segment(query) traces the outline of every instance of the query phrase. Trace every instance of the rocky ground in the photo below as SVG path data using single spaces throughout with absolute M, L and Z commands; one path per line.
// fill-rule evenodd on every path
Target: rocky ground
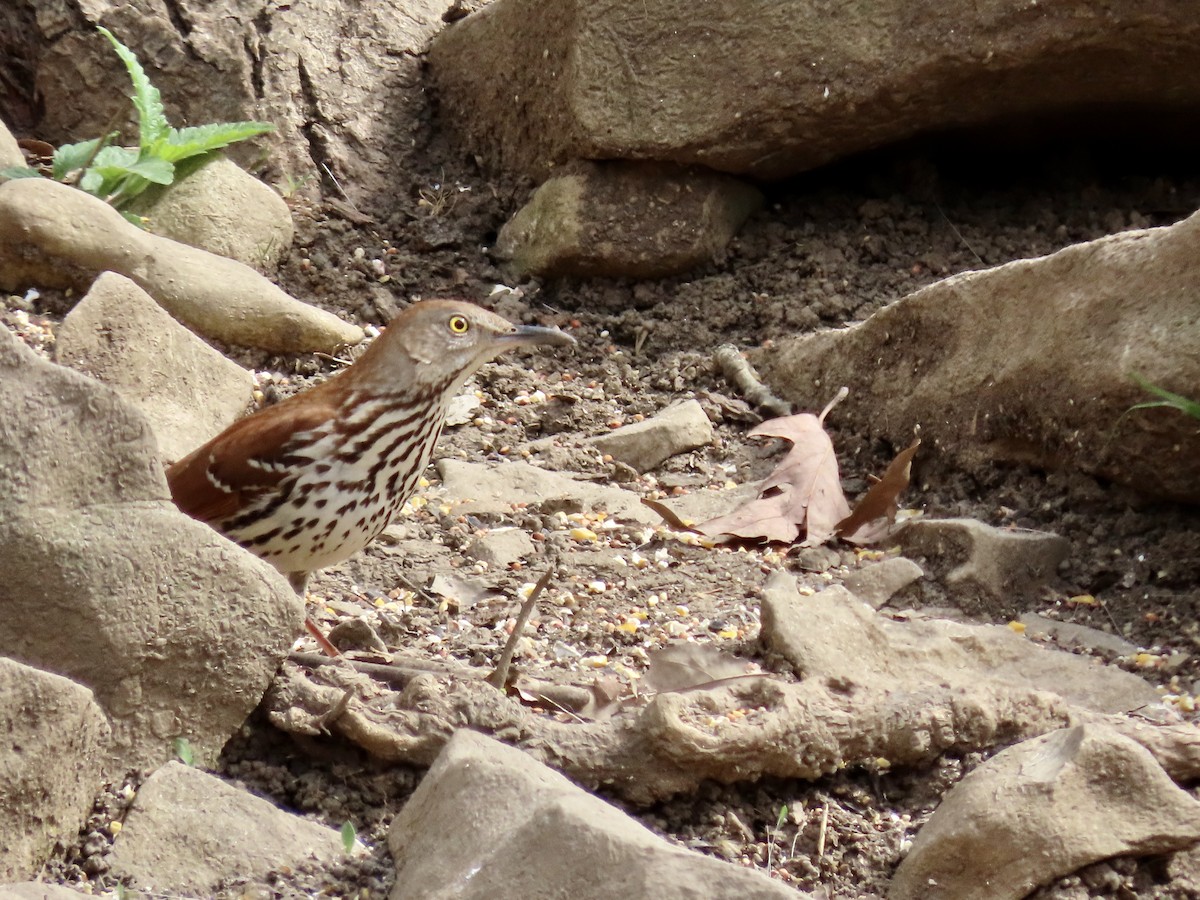
M 1200 181 L 1187 168 L 1143 157 L 1102 158 L 1078 148 L 986 152 L 978 144 L 930 145 L 878 154 L 765 189 L 768 199 L 723 258 L 683 279 L 510 284 L 486 254 L 499 226 L 523 197 L 521 186 L 496 183 L 432 139 L 416 147 L 411 166 L 375 211 L 291 199 L 300 235 L 278 278 L 288 292 L 363 324 L 384 324 L 393 311 L 415 297 L 459 296 L 481 301 L 512 317 L 558 324 L 580 340 L 574 353 L 509 358 L 482 371 L 471 384 L 480 405 L 446 434 L 440 455 L 475 461 L 528 458 L 656 498 L 678 497 L 763 478 L 780 456 L 781 444 L 747 441 L 744 434 L 761 418 L 720 375 L 712 355 L 721 342 L 757 348 L 790 333 L 862 319 L 894 299 L 955 272 L 1038 255 L 1120 230 L 1170 223 L 1200 207 Z M 775 548 L 716 548 L 658 543 L 590 516 L 537 511 L 509 522 L 533 536 L 537 551 L 526 565 L 491 569 L 462 552 L 492 523 L 444 511 L 438 473 L 432 469 L 408 516 L 384 542 L 311 583 L 317 615 L 330 625 L 365 607 L 379 610 L 390 650 L 488 667 L 513 626 L 518 599 L 557 553 L 558 569 L 518 651 L 520 670 L 548 679 L 587 685 L 604 675 L 628 682 L 646 669 L 649 650 L 682 636 L 760 661 L 758 601 L 767 573 L 784 567 L 813 585 L 838 580 L 880 555 L 843 546 L 819 555 Z M 1007 465 L 966 476 L 922 452 L 904 505 L 935 517 L 968 516 L 996 525 L 1052 530 L 1070 540 L 1071 554 L 1054 582 L 1035 594 L 996 601 L 959 597 L 931 577 L 892 604 L 934 607 L 1001 624 L 1028 610 L 1120 634 L 1147 652 L 1122 664 L 1185 699 L 1200 692 L 1200 514 L 1070 473 L 1041 473 Z M 814 783 L 773 779 L 732 786 L 712 785 L 632 814 L 674 842 L 770 873 L 789 885 L 846 898 L 878 896 L 915 833 L 948 787 L 982 760 L 973 755 L 942 758 L 931 769 L 849 770 Z M 389 886 L 385 828 L 421 777 L 419 771 L 381 764 L 336 740 L 293 740 L 256 716 L 226 749 L 221 773 L 336 828 L 351 821 L 373 854 L 328 872 L 283 872 L 274 884 L 230 885 L 226 896 L 380 896 Z M 654 414 L 676 399 L 698 397 L 717 429 L 715 441 L 641 476 L 582 443 L 584 438 Z M 1036 894 L 1047 898 L 1196 896 L 1169 879 L 1159 860 L 1118 860 L 1093 866 Z M 116 790 L 97 807 L 93 828 L 54 865 L 59 878 L 105 889 L 105 829 L 126 802 Z M 337 361 L 229 351 L 258 372 L 267 403 L 335 370 Z M 859 493 L 896 451 L 839 430 L 836 410 L 829 421 L 848 495 Z M 31 340 L 51 331 L 71 300 L 50 293 L 29 302 L 10 301 L 4 322 Z M 1063 347 L 1063 366 L 1088 348 Z M 436 575 L 460 580 L 449 590 L 432 584 Z M 830 398 L 812 397 L 814 411 Z

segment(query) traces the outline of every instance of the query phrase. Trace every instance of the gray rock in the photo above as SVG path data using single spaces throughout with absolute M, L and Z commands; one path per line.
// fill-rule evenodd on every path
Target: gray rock
M 611 806 L 589 794 L 528 755 L 475 732 L 460 729 L 446 745 L 416 791 L 394 820 L 388 838 L 398 872 L 391 900 L 452 898 L 539 897 L 571 897 L 579 900 L 646 897 L 668 900 L 702 897 L 719 900 L 805 897 L 759 873 L 671 845 Z
M 264 272 L 275 268 L 291 247 L 294 231 L 290 209 L 278 193 L 222 155 L 218 155 L 167 188 L 144 193 L 132 210 L 148 218 L 148 229 L 153 233 L 236 260 Z
M 1136 645 L 1115 635 L 1090 627 L 1048 618 L 1034 613 L 1022 613 L 1017 621 L 1026 626 L 1026 635 L 1034 638 L 1045 637 L 1053 640 L 1057 645 L 1072 649 L 1088 649 L 1102 651 L 1118 657 L 1127 657 L 1135 655 L 1139 649 Z
M 1037 888 L 1093 862 L 1117 855 L 1153 855 L 1181 849 L 1200 841 L 1200 803 L 1173 783 L 1146 748 L 1104 726 L 1089 724 L 1048 733 L 1004 750 L 974 770 L 949 792 L 919 833 L 893 879 L 888 897 L 895 900 L 1018 900 Z
M 1152 398 L 1130 378 L 1133 372 L 1164 388 L 1193 398 L 1200 383 L 1200 322 L 1193 293 L 1200 276 L 1200 213 L 1169 227 L 1128 232 L 1069 247 L 1049 256 L 956 275 L 895 302 L 859 325 L 793 337 L 753 356 L 765 380 L 788 400 L 811 397 L 816 385 L 847 385 L 851 394 L 838 408 L 839 423 L 904 446 L 919 422 L 925 442 L 967 469 L 991 471 L 998 460 L 1085 471 L 1151 494 L 1200 503 L 1200 480 L 1194 477 L 1194 460 L 1200 458 L 1200 432 L 1191 418 L 1174 410 L 1148 409 L 1125 414 L 1132 405 Z M 1077 348 L 1068 367 L 1062 364 L 1063 347 Z
M 109 388 L 83 375 L 44 361 L 0 328 L 0 504 L 0 653 L 69 677 L 89 687 L 113 723 L 113 742 L 105 773 L 116 777 L 128 769 L 154 766 L 172 757 L 175 738 L 187 737 L 199 762 L 210 763 L 260 699 L 301 626 L 304 606 L 277 571 L 174 508 L 147 420 Z
M 636 494 L 619 488 L 576 480 L 566 475 L 519 462 L 509 462 L 494 466 L 447 458 L 437 461 L 438 472 L 443 482 L 442 491 L 455 513 L 494 514 L 506 515 L 512 512 L 514 504 L 521 502 L 529 504 L 568 503 L 587 510 L 604 510 L 621 520 L 652 524 L 659 524 L 662 518 L 641 503 Z
M 851 684 L 887 685 L 898 690 L 915 690 L 931 683 L 971 687 L 988 680 L 1024 689 L 1055 693 L 1078 706 L 1104 713 L 1122 712 L 1158 702 L 1157 690 L 1141 678 L 1087 658 L 1041 646 L 1003 626 L 966 625 L 943 620 L 894 621 L 878 614 L 839 584 L 809 597 L 798 594 L 793 576 L 779 572 L 768 580 L 762 602 L 762 639 L 767 647 L 783 656 L 803 677 L 822 677 Z
M 12 884 L 0 884 L 0 900 L 78 900 L 83 896 L 90 896 L 58 884 L 31 881 Z
M 681 273 L 711 261 L 725 246 L 753 211 L 763 203 L 760 192 L 735 178 L 705 170 L 651 164 L 578 162 L 544 182 L 499 233 L 494 250 L 498 258 L 509 261 L 516 276 L 583 276 L 656 278 Z
M 140 230 L 106 203 L 83 192 L 51 180 L 26 178 L 0 183 L 0 289 L 17 290 L 27 286 L 87 288 L 98 274 L 107 270 L 128 276 L 176 318 L 202 334 L 224 342 L 282 352 L 322 351 L 331 353 L 363 340 L 362 330 L 330 313 L 293 298 L 245 264 Z
M 911 560 L 904 557 L 894 557 L 869 564 L 853 572 L 843 580 L 844 587 L 860 599 L 877 609 L 883 606 L 895 595 L 924 576 L 922 568 Z
M 11 167 L 22 167 L 26 165 L 25 157 L 16 140 L 6 126 L 3 121 L 0 121 L 0 169 Z
M 40 873 L 57 841 L 72 839 L 84 822 L 103 780 L 101 773 L 110 735 L 109 723 L 88 689 L 67 679 L 0 657 L 0 760 L 0 880 L 31 878 Z
M 650 471 L 672 456 L 704 446 L 712 442 L 714 435 L 712 425 L 699 402 L 693 399 L 675 403 L 649 419 L 620 427 L 608 433 L 591 438 L 590 443 L 602 452 L 640 472 Z
M 506 568 L 512 563 L 531 557 L 535 551 L 534 543 L 529 535 L 523 529 L 509 527 L 493 529 L 475 538 L 464 551 L 467 556 L 486 563 L 492 570 L 501 570 Z
M 443 25 L 443 0 L 406 0 L 401 16 L 392 7 L 370 4 L 356 10 L 354 33 L 347 33 L 344 8 L 323 3 L 213 3 L 208 0 L 172 0 L 174 5 L 156 2 L 136 7 L 122 3 L 104 7 L 102 19 L 127 46 L 133 48 L 161 94 L 173 125 L 196 124 L 254 119 L 275 123 L 277 131 L 228 148 L 229 156 L 251 171 L 265 164 L 282 173 L 281 183 L 290 191 L 320 195 L 319 182 L 333 176 L 350 201 L 361 206 L 392 189 L 404 139 L 380 139 L 380 122 L 395 121 L 395 96 L 423 90 L 420 59 L 430 39 Z M 43 110 L 38 134 L 56 143 L 103 133 L 116 114 L 129 117 L 129 78 L 107 41 L 95 32 L 93 17 L 71 15 L 66 6 L 39 2 L 38 13 L 14 21 L 14 45 L 29 49 L 30 83 L 36 83 Z M 327 170 L 313 159 L 315 143 Z
M 338 831 L 285 811 L 264 800 L 208 774 L 174 761 L 159 768 L 141 787 L 113 845 L 111 860 L 114 874 L 132 878 L 139 889 L 209 897 L 219 882 L 232 877 L 263 879 L 271 872 L 312 862 L 330 863 L 345 855 Z
M 111 272 L 104 272 L 64 320 L 56 334 L 55 361 L 106 383 L 149 418 L 165 462 L 178 460 L 227 427 L 253 403 L 254 380 L 251 374 L 212 348 L 174 320 L 131 280 Z
M 771 179 L 796 174 L 840 157 L 925 132 L 1095 103 L 1169 104 L 1183 110 L 1200 95 L 1200 83 L 1188 76 L 1200 38 L 1200 27 L 1189 9 L 1168 0 L 1112 0 L 1102 16 L 1023 15 L 1001 0 L 988 0 L 948 9 L 934 0 L 877 0 L 866 10 L 835 16 L 819 3 L 763 5 L 750 14 L 739 4 L 698 4 L 685 0 L 662 0 L 649 16 L 642 0 L 562 0 L 549 6 L 537 0 L 499 0 L 438 34 L 428 56 L 443 118 L 477 154 L 538 179 L 568 159 L 658 159 Z M 1126 59 L 1146 60 L 1130 73 Z
M 924 558 L 934 565 L 947 586 L 1007 604 L 1032 596 L 1038 588 L 1054 579 L 1059 565 L 1071 551 L 1069 541 L 1055 534 L 1024 529 L 999 529 L 973 519 L 919 519 L 911 522 L 899 532 L 898 541 L 906 556 Z

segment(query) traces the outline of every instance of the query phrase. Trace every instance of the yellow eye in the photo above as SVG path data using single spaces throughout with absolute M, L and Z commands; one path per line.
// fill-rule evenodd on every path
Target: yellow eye
M 454 315 L 449 319 L 448 326 L 450 330 L 453 334 L 460 335 L 464 334 L 469 330 L 470 326 L 469 321 L 464 317 L 460 315 Z

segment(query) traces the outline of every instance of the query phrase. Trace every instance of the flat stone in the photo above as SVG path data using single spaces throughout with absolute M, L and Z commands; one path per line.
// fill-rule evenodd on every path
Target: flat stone
M 924 576 L 924 571 L 913 561 L 904 557 L 894 557 L 869 564 L 851 573 L 843 579 L 843 586 L 857 597 L 877 609 L 883 606 L 895 595 Z
M 102 771 L 111 733 L 107 719 L 88 689 L 62 677 L 0 657 L 0 880 L 31 878 L 39 874 L 58 841 L 71 841 L 85 821 L 103 781 Z
M 1090 724 L 1051 732 L 1001 751 L 953 787 L 919 833 L 891 882 L 890 900 L 1020 900 L 1036 888 L 1099 860 L 1120 855 L 1155 855 L 1186 848 L 1200 841 L 1200 804 L 1171 780 L 1145 748 L 1105 726 Z
M 26 166 L 26 160 L 16 140 L 6 126 L 3 121 L 0 121 L 0 168 L 17 167 Z
M 1070 550 L 1069 541 L 1055 534 L 1025 529 L 1000 529 L 972 519 L 918 519 L 909 523 L 898 533 L 898 540 L 905 556 L 924 558 L 934 565 L 947 586 L 982 594 L 993 600 L 1008 603 L 1032 596 L 1040 587 L 1056 578 L 1059 564 L 1065 560 Z
M 671 845 L 614 807 L 593 796 L 523 752 L 469 730 L 460 730 L 451 738 L 391 826 L 388 839 L 398 875 L 390 900 L 450 900 L 493 900 L 497 897 L 569 897 L 581 900 L 651 897 L 667 900 L 701 897 L 728 900 L 806 897 L 760 873 Z
M 1116 635 L 1083 625 L 1051 619 L 1034 613 L 1022 613 L 1017 621 L 1026 626 L 1026 634 L 1030 637 L 1044 637 L 1052 639 L 1058 646 L 1073 649 L 1086 649 L 1102 651 L 1117 657 L 1130 657 L 1138 653 L 1139 649 L 1136 645 Z
M 31 881 L 19 883 L 0 884 L 0 900 L 79 900 L 84 896 L 90 896 L 61 885 L 52 883 Z
M 516 277 L 539 276 L 623 277 L 654 278 L 682 273 L 713 260 L 762 201 L 760 192 L 735 178 L 702 169 L 684 169 L 668 165 L 615 162 L 576 162 L 541 185 L 530 199 L 500 231 L 493 252 L 507 262 Z
M 602 452 L 642 473 L 652 470 L 670 457 L 710 444 L 715 437 L 712 425 L 699 402 L 693 399 L 672 404 L 656 415 L 637 423 L 629 424 L 590 439 L 590 443 Z
M 111 862 L 115 875 L 132 878 L 139 889 L 209 897 L 222 880 L 235 877 L 263 879 L 272 871 L 313 863 L 329 864 L 344 856 L 340 834 L 332 828 L 304 819 L 204 772 L 174 761 L 162 766 L 142 785 L 112 847 Z
M 1022 689 L 1053 692 L 1079 706 L 1105 713 L 1123 712 L 1159 702 L 1157 690 L 1144 679 L 1093 659 L 1042 646 L 1004 626 L 968 625 L 943 620 L 919 619 L 897 622 L 877 613 L 839 584 L 807 597 L 799 595 L 793 575 L 778 572 L 769 579 L 762 600 L 762 639 L 767 647 L 785 658 L 803 677 L 821 677 L 850 684 L 886 685 L 895 690 L 916 690 L 929 683 L 959 685 L 967 689 L 988 680 Z
M 252 405 L 255 384 L 252 375 L 208 345 L 173 319 L 131 280 L 112 272 L 102 273 L 82 300 L 68 314 L 56 333 L 55 361 L 104 382 L 149 418 L 164 460 L 169 463 L 182 458 L 230 425 Z
M 642 504 L 636 494 L 616 487 L 577 480 L 564 474 L 543 469 L 521 462 L 508 462 L 493 466 L 448 458 L 437 461 L 438 471 L 443 483 L 442 492 L 455 513 L 509 515 L 517 503 L 535 504 L 566 503 L 577 506 L 580 510 L 605 511 L 621 520 L 652 524 L 661 523 L 661 517 Z
M 510 564 L 534 556 L 535 550 L 533 539 L 523 529 L 510 527 L 493 529 L 475 538 L 464 551 L 467 556 L 486 563 L 493 570 L 506 569 Z

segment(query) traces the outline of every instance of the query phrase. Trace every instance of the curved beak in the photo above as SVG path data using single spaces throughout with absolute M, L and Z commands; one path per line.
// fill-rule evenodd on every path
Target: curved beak
M 521 346 L 535 346 L 539 345 L 564 346 L 575 344 L 576 338 L 556 328 L 523 325 L 515 326 L 512 332 L 498 335 L 495 340 L 506 348 Z

